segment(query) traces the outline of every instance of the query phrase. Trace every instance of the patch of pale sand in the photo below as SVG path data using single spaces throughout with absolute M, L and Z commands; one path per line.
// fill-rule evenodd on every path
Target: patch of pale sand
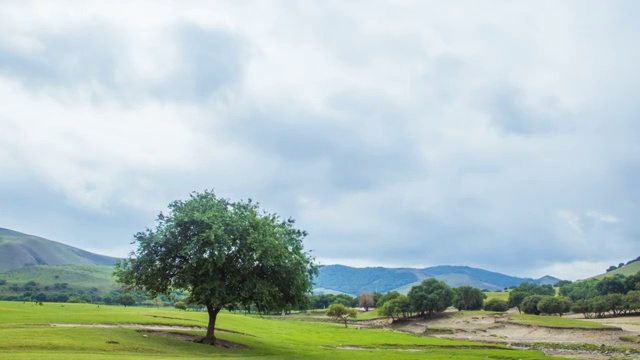
M 568 329 L 554 328 L 508 323 L 509 315 L 491 315 L 465 316 L 442 316 L 432 319 L 413 319 L 409 321 L 397 323 L 392 326 L 398 330 L 419 334 L 427 333 L 433 337 L 507 344 L 529 346 L 538 343 L 561 344 L 590 344 L 600 346 L 617 346 L 640 349 L 640 345 L 620 340 L 620 336 L 638 335 L 638 331 L 634 331 L 635 324 L 640 318 L 631 319 L 627 318 L 598 319 L 597 322 L 618 327 L 623 329 L 601 330 L 603 329 Z M 547 354 L 573 358 L 588 359 L 607 359 L 611 357 L 611 353 L 577 349 L 566 349 L 550 348 L 544 350 Z M 453 333 L 441 333 L 429 331 L 429 328 L 445 328 L 453 330 Z M 639 354 L 617 354 L 630 359 L 640 359 L 640 355 Z
M 625 316 L 623 317 L 618 317 L 595 319 L 583 319 L 586 321 L 595 322 L 600 324 L 619 327 L 626 331 L 638 333 L 636 335 L 640 335 L 640 316 Z

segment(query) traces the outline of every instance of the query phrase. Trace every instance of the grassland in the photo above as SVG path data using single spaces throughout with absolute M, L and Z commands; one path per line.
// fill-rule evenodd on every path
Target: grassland
M 91 288 L 95 287 L 102 290 L 106 290 L 115 289 L 115 280 L 113 276 L 114 266 L 80 265 L 66 265 L 52 266 L 40 265 L 38 266 L 31 266 L 13 270 L 0 274 L 0 279 L 6 280 L 8 284 L 19 284 L 21 285 L 30 281 L 35 281 L 42 288 L 46 286 L 52 287 L 57 283 L 65 283 L 69 284 L 75 288 Z
M 499 291 L 501 292 L 484 292 L 484 293 L 487 297 L 485 301 L 495 298 L 501 300 L 508 301 L 509 296 L 509 292 L 505 292 Z
M 416 358 L 481 359 L 550 359 L 540 352 L 513 350 L 497 345 L 440 339 L 410 335 L 390 330 L 345 328 L 340 324 L 300 321 L 291 321 L 274 318 L 259 318 L 237 314 L 221 313 L 218 320 L 218 329 L 232 330 L 240 333 L 217 332 L 217 338 L 246 346 L 244 349 L 234 348 L 212 347 L 182 340 L 141 333 L 133 328 L 53 327 L 49 324 L 154 324 L 196 326 L 205 327 L 207 319 L 206 314 L 194 312 L 181 312 L 171 309 L 128 308 L 82 304 L 59 304 L 49 303 L 44 306 L 37 306 L 15 302 L 0 302 L 0 358 L 23 359 L 110 359 L 118 358 L 137 359 L 166 359 L 253 358 L 285 359 L 296 358 L 322 359 L 395 358 L 409 359 Z M 204 330 L 181 331 L 185 333 L 204 335 Z
M 617 274 L 620 274 L 626 276 L 634 275 L 640 272 L 640 261 L 637 261 L 630 264 L 626 265 L 621 268 L 592 277 L 594 279 L 602 279 L 606 277 L 613 276 Z
M 528 314 L 513 314 L 511 317 L 511 322 L 528 325 L 534 325 L 543 327 L 558 328 L 588 329 L 614 329 L 615 327 L 604 325 L 599 323 L 573 319 L 564 317 L 554 316 L 526 315 Z

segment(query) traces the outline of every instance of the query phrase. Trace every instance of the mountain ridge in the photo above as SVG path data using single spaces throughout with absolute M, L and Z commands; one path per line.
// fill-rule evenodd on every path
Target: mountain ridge
M 553 284 L 560 280 L 554 277 L 547 276 L 537 279 L 515 277 L 482 269 L 465 266 L 444 265 L 424 268 L 397 268 L 375 267 L 359 268 L 336 264 L 321 266 L 319 274 L 314 280 L 316 293 L 344 293 L 357 296 L 362 291 L 386 292 L 395 290 L 406 294 L 412 286 L 419 284 L 422 280 L 433 277 L 455 287 L 466 285 L 489 290 L 501 290 L 508 287 L 516 286 L 523 282 L 529 282 L 539 284 Z M 41 265 L 81 265 L 112 266 L 120 259 L 90 252 L 58 242 L 0 227 L 0 273 Z
M 317 292 L 340 292 L 352 295 L 357 295 L 363 291 L 384 293 L 389 291 L 408 292 L 412 285 L 416 285 L 426 278 L 435 278 L 442 281 L 453 287 L 464 286 L 472 286 L 477 288 L 495 291 L 518 285 L 524 282 L 539 284 L 554 284 L 561 279 L 546 275 L 538 279 L 516 277 L 473 267 L 465 266 L 442 265 L 424 268 L 395 268 L 373 267 L 358 268 L 337 264 L 322 266 L 318 276 L 315 280 L 315 287 Z

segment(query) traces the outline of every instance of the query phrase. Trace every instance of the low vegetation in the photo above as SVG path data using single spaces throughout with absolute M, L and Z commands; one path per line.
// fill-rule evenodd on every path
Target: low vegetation
M 15 359 L 85 359 L 89 356 L 98 359 L 140 359 L 163 358 L 171 359 L 254 358 L 288 359 L 292 358 L 323 359 L 327 358 L 340 359 L 400 358 L 407 359 L 439 358 L 456 359 L 548 359 L 539 351 L 513 350 L 497 345 L 423 337 L 386 330 L 345 328 L 338 324 L 298 321 L 286 321 L 222 312 L 219 317 L 220 330 L 217 336 L 225 346 L 207 346 L 183 340 L 203 336 L 208 322 L 207 313 L 178 311 L 167 308 L 161 309 L 130 308 L 84 304 L 47 304 L 43 306 L 13 302 L 0 302 L 0 357 Z M 165 330 L 144 330 L 124 327 L 110 328 L 91 327 L 96 324 L 112 324 L 122 326 L 130 324 L 163 325 Z M 48 324 L 85 324 L 90 327 L 54 327 Z M 170 326 L 188 326 L 193 328 L 170 329 Z

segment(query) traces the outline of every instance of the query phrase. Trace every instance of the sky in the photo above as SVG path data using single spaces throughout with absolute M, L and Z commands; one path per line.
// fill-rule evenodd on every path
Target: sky
M 190 192 L 211 189 L 223 198 L 257 200 L 265 210 L 296 219 L 296 226 L 309 232 L 304 245 L 320 263 L 359 266 L 425 267 L 439 265 L 466 265 L 518 276 L 553 276 L 573 280 L 601 273 L 608 267 L 640 256 L 640 145 L 640 46 L 639 1 L 369 1 L 274 1 L 39 1 L 0 2 L 0 227 L 40 236 L 102 254 L 123 257 L 133 250 L 132 235 L 154 225 L 156 217 L 172 200 L 188 198 Z

